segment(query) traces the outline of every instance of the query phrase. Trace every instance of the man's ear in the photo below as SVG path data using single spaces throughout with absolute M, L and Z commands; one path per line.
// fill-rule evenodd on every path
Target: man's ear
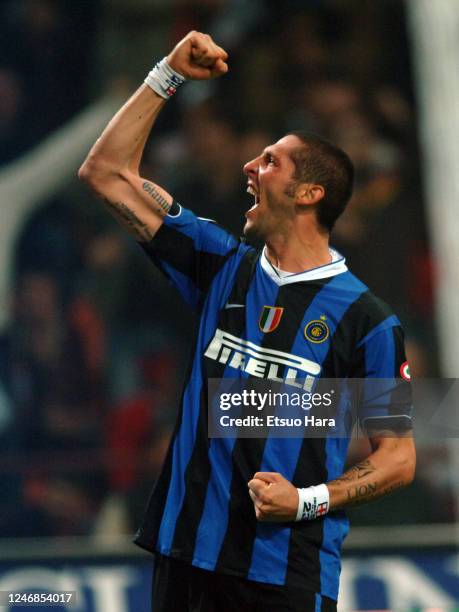
M 314 205 L 318 203 L 325 195 L 325 190 L 323 186 L 317 184 L 309 183 L 301 183 L 297 188 L 295 194 L 295 203 L 298 205 Z

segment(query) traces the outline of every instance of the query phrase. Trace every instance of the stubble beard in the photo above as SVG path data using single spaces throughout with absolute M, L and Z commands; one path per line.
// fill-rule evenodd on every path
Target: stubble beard
M 298 185 L 299 184 L 297 180 L 292 180 L 291 182 L 287 184 L 285 188 L 283 194 L 291 198 L 295 198 L 296 192 Z
M 294 209 L 289 207 L 283 203 L 279 203 L 268 191 L 266 194 L 266 209 L 261 219 L 247 220 L 242 232 L 246 238 L 255 242 L 266 242 L 269 237 L 276 234 L 287 234 L 288 230 L 289 222 L 294 215 Z M 296 190 L 298 186 L 298 181 L 293 179 L 286 186 L 283 192 L 284 195 L 293 199 L 296 194 Z
M 251 241 L 258 243 L 261 242 L 267 242 L 271 236 L 286 234 L 290 219 L 289 209 L 285 204 L 280 203 L 267 193 L 266 198 L 266 209 L 260 218 L 249 221 L 248 219 L 243 230 L 244 236 Z M 285 192 L 285 195 L 290 195 L 290 185 L 285 189 L 289 189 L 289 193 Z
M 244 226 L 243 231 L 244 236 L 249 242 L 254 244 L 254 245 L 258 246 L 264 243 L 265 239 L 265 233 L 262 227 L 252 221 L 247 220 Z

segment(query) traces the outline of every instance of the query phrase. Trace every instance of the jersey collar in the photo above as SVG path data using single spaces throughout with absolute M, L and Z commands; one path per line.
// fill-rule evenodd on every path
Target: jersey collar
M 279 286 L 299 282 L 316 280 L 326 278 L 340 274 L 347 271 L 348 269 L 345 263 L 345 258 L 335 250 L 330 248 L 329 251 L 332 257 L 332 262 L 303 272 L 295 273 L 283 273 L 275 268 L 268 259 L 266 253 L 266 248 L 264 246 L 260 260 L 262 268 L 267 275 Z

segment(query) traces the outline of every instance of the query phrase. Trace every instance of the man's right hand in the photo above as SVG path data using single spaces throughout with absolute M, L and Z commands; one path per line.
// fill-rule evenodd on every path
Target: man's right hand
M 186 78 L 192 80 L 205 80 L 221 76 L 228 71 L 228 66 L 226 62 L 228 55 L 225 50 L 217 45 L 209 35 L 194 31 L 191 31 L 179 42 L 168 56 L 167 60 L 171 68 Z
M 139 173 L 139 165 L 148 135 L 165 101 L 144 83 L 112 119 L 94 145 L 79 172 L 80 179 L 88 183 L 95 192 L 106 201 L 110 211 L 122 226 L 140 242 L 149 242 L 161 225 L 173 202 L 172 196 L 159 186 L 141 177 Z M 167 58 L 171 68 L 188 79 L 203 80 L 214 78 L 224 74 L 229 70 L 226 62 L 227 54 L 223 49 L 216 45 L 208 35 L 192 31 L 174 48 Z

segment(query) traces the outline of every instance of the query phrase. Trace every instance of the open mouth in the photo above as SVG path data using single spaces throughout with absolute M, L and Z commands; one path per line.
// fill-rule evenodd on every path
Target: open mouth
M 249 184 L 246 191 L 254 197 L 254 205 L 247 211 L 246 215 L 256 209 L 260 202 L 260 197 L 252 185 Z

